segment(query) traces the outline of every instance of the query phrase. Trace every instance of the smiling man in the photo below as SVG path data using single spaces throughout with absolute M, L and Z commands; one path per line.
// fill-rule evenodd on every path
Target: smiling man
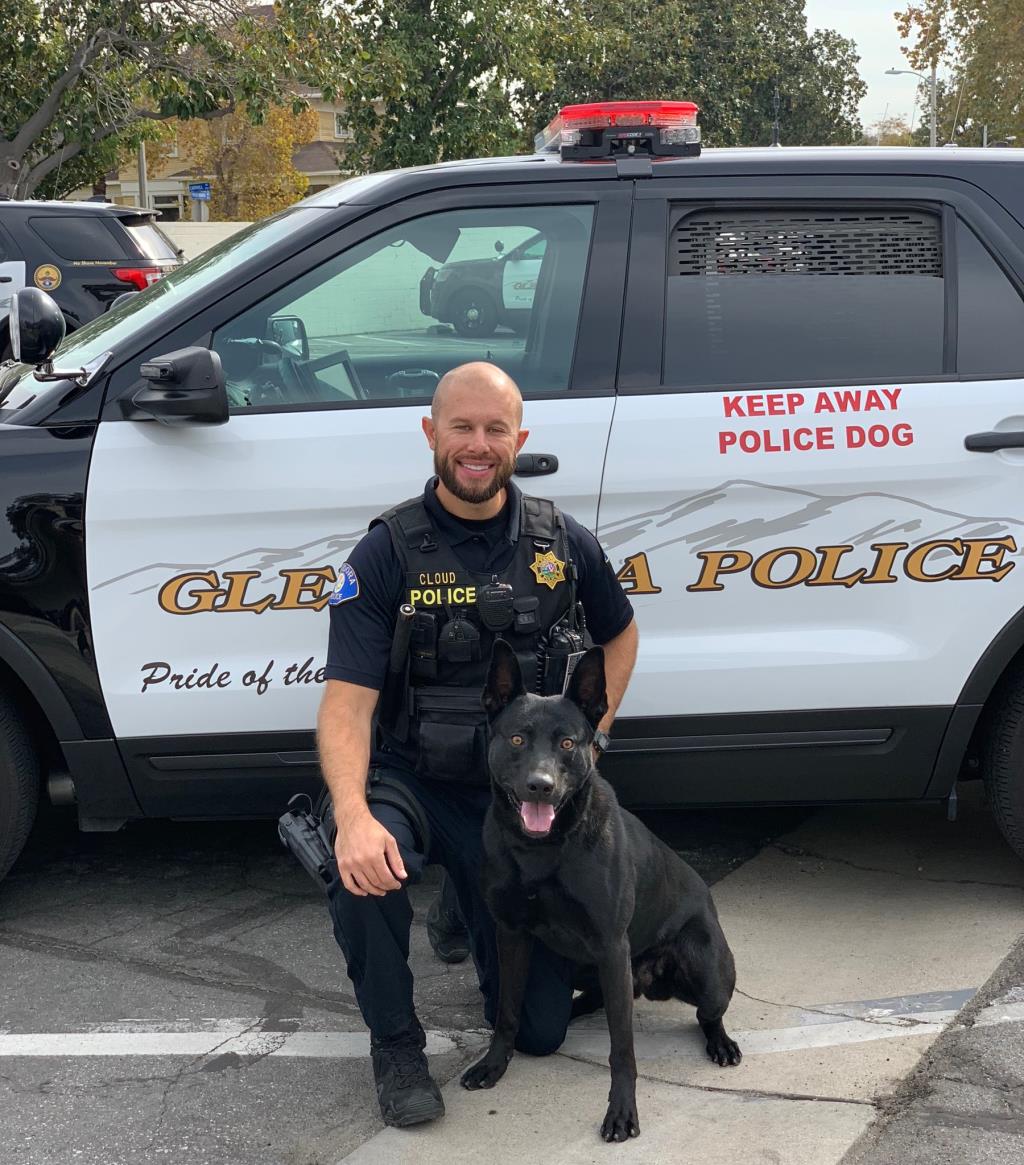
M 352 552 L 330 601 L 330 639 L 318 731 L 322 770 L 332 799 L 338 876 L 328 890 L 334 930 L 371 1037 L 371 1056 L 384 1122 L 405 1127 L 442 1116 L 443 1101 L 427 1067 L 424 1030 L 416 1016 L 408 958 L 412 909 L 405 889 L 431 863 L 442 865 L 457 897 L 483 995 L 485 1019 L 493 1025 L 497 1011 L 498 965 L 494 926 L 480 893 L 481 829 L 490 796 L 485 756 L 485 716 L 480 698 L 494 640 L 501 636 L 515 649 L 530 688 L 547 695 L 563 691 L 571 657 L 591 641 L 605 647 L 609 711 L 601 726 L 602 745 L 633 668 L 638 640 L 630 605 L 595 537 L 547 500 L 524 497 L 512 481 L 516 455 L 529 435 L 522 427 L 523 400 L 513 379 L 492 364 L 472 363 L 453 369 L 439 383 L 423 430 L 434 457 L 435 475 L 422 494 L 384 513 Z M 572 1009 L 573 966 L 538 943 L 533 952 L 517 1048 L 538 1055 L 552 1053 L 562 1044 Z

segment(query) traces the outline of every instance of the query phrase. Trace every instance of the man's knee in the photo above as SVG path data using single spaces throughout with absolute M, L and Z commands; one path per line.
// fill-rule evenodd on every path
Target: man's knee
M 537 1057 L 547 1056 L 557 1052 L 564 1042 L 568 1024 L 558 1019 L 545 1022 L 528 1022 L 524 1020 L 520 1026 L 515 1043 L 516 1050 Z

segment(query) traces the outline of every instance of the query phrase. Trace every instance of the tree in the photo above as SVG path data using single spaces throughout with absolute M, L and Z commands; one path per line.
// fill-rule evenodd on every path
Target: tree
M 53 194 L 62 194 L 106 171 L 161 121 L 222 116 L 244 103 L 251 117 L 260 121 L 274 104 L 288 103 L 298 83 L 316 84 L 330 98 L 347 21 L 318 0 L 281 0 L 256 10 L 243 0 L 5 0 L 4 18 L 0 23 L 0 53 L 4 62 L 4 85 L 0 95 L 0 193 L 25 197 L 48 183 Z
M 303 196 L 309 179 L 292 165 L 292 155 L 298 147 L 314 139 L 317 131 L 317 114 L 310 108 L 297 115 L 288 108 L 270 107 L 262 124 L 254 125 L 245 108 L 241 107 L 232 113 L 214 120 L 195 120 L 181 123 L 178 136 L 181 152 L 189 157 L 194 179 L 211 179 L 210 211 L 213 217 L 222 220 L 255 220 L 282 210 Z
M 354 0 L 348 7 L 353 45 L 346 76 L 339 80 L 338 95 L 346 102 L 353 139 L 346 150 L 347 165 L 356 170 L 375 170 L 519 150 L 524 146 L 521 94 L 550 85 L 551 59 L 559 53 L 568 54 L 578 26 L 576 0 L 557 5 L 545 0 L 472 0 Z
M 866 89 L 855 68 L 858 60 L 854 44 L 831 30 L 807 34 L 803 0 L 737 0 L 713 6 L 697 0 L 659 0 L 639 8 L 622 0 L 581 0 L 589 40 L 582 49 L 555 62 L 552 90 L 534 95 L 537 125 L 543 125 L 562 104 L 585 100 L 642 97 L 694 100 L 700 106 L 703 140 L 714 145 L 750 145 L 771 143 L 775 89 L 779 90 L 780 138 L 787 145 L 852 141 L 859 129 L 855 107 Z
M 895 115 L 888 115 L 865 129 L 861 144 L 887 146 L 908 146 L 913 144 L 913 136 L 909 125 L 904 117 Z
M 932 60 L 947 73 L 937 85 L 938 139 L 964 145 L 981 145 L 985 125 L 990 140 L 1016 135 L 1018 142 L 1024 142 L 1024 0 L 930 0 L 925 4 L 912 5 L 895 16 L 902 37 L 910 43 L 903 50 L 913 68 L 930 68 Z M 927 140 L 927 125 L 915 132 L 915 141 Z M 922 99 L 927 107 L 927 86 L 922 86 Z

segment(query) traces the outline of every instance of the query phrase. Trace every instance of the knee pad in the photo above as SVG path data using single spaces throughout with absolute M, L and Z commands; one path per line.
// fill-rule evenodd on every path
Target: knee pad
M 400 780 L 378 770 L 371 770 L 367 785 L 367 801 L 369 805 L 389 805 L 403 813 L 409 821 L 414 832 L 418 850 L 423 854 L 425 860 L 430 851 L 432 839 L 429 823 L 422 807 L 414 795 Z
M 417 848 L 426 858 L 430 851 L 432 839 L 429 823 L 424 810 L 412 792 L 398 779 L 376 769 L 371 769 L 367 782 L 366 795 L 368 805 L 388 805 L 400 811 L 407 819 L 413 831 Z M 315 815 L 324 823 L 333 844 L 335 828 L 332 804 L 329 791 L 325 786 L 316 802 Z

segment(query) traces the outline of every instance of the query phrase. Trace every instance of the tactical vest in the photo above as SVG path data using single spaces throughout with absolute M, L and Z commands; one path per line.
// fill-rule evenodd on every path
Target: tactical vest
M 414 608 L 406 632 L 408 646 L 392 652 L 391 669 L 378 710 L 378 741 L 413 765 L 417 773 L 428 778 L 482 786 L 488 783 L 486 756 L 486 717 L 480 701 L 494 640 L 501 636 L 515 649 L 528 690 L 544 694 L 562 690 L 568 655 L 582 646 L 582 614 L 576 599 L 576 575 L 563 518 L 551 501 L 523 496 L 519 537 L 513 557 L 502 572 L 476 572 L 465 567 L 431 517 L 421 496 L 402 503 L 374 520 L 387 524 L 404 576 L 402 604 Z M 403 633 L 396 631 L 396 648 Z

